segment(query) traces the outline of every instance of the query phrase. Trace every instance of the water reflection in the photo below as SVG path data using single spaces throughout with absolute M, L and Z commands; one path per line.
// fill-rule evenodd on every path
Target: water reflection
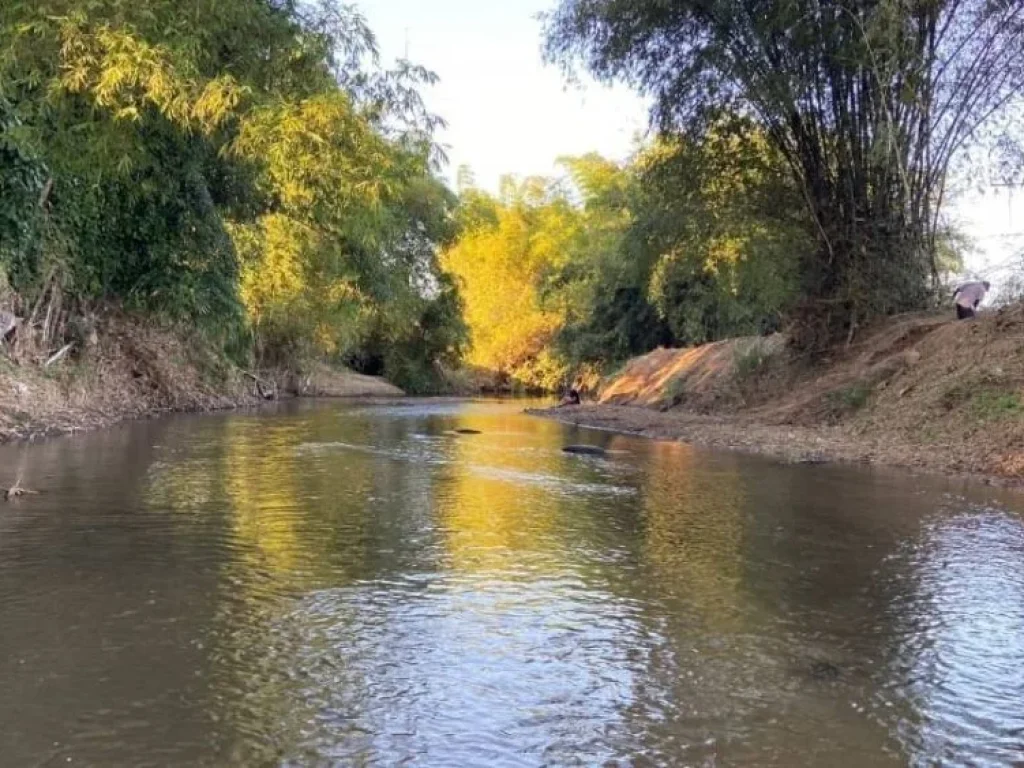
M 906 558 L 911 590 L 894 600 L 891 610 L 900 633 L 889 672 L 901 685 L 887 684 L 887 694 L 904 701 L 911 715 L 899 723 L 900 733 L 917 765 L 952 764 L 993 765 L 1020 764 L 1024 757 L 1024 595 L 1024 525 L 1019 517 L 985 508 L 928 522 L 918 540 L 906 544 L 901 555 Z
M 1024 755 L 1024 642 L 1024 528 L 1013 508 L 947 495 L 941 483 L 845 469 L 801 468 L 567 428 L 521 416 L 516 405 L 436 403 L 391 407 L 296 405 L 268 414 L 165 420 L 27 448 L 0 448 L 0 467 L 22 467 L 27 485 L 48 489 L 44 496 L 2 510 L 0 531 L 0 718 L 4 722 L 5 762 L 190 765 L 428 764 L 433 765 L 1012 765 Z M 562 454 L 561 445 L 589 441 L 610 449 L 607 459 Z
M 645 526 L 645 557 L 654 571 L 655 582 L 663 585 L 669 595 L 696 608 L 710 631 L 738 631 L 744 620 L 756 618 L 735 612 L 744 577 L 743 518 L 747 501 L 738 468 L 732 463 L 712 471 L 693 471 L 700 465 L 701 455 L 690 446 L 668 442 L 654 444 L 647 453 L 644 482 L 643 507 Z

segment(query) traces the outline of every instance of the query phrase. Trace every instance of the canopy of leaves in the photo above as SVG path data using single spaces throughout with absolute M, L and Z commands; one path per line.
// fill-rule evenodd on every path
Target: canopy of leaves
M 732 336 L 775 331 L 798 296 L 797 265 L 814 244 L 813 227 L 781 156 L 751 122 L 739 119 L 722 120 L 701 139 L 660 142 L 641 150 L 629 163 L 619 164 L 595 155 L 563 158 L 564 179 L 505 180 L 500 201 L 472 188 L 462 194 L 463 236 L 444 255 L 444 266 L 460 278 L 472 340 L 468 361 L 522 383 L 549 388 L 560 385 L 571 371 L 602 370 L 663 344 L 690 345 Z
M 457 242 L 443 254 L 443 266 L 458 278 L 465 303 L 465 318 L 473 339 L 467 361 L 470 365 L 486 369 L 525 387 L 556 388 L 564 371 L 553 368 L 549 348 L 554 335 L 564 319 L 562 311 L 541 306 L 540 291 L 543 276 L 569 258 L 569 242 L 578 234 L 579 212 L 544 179 L 528 179 L 520 183 L 510 177 L 504 181 L 501 202 L 477 191 L 464 195 L 466 228 Z
M 548 19 L 548 56 L 570 68 L 578 62 L 603 79 L 623 79 L 656 98 L 655 115 L 664 131 L 701 135 L 726 111 L 755 119 L 788 166 L 815 228 L 816 246 L 799 264 L 803 318 L 812 326 L 807 343 L 812 347 L 854 327 L 860 318 L 922 306 L 935 275 L 939 209 L 950 158 L 1021 90 L 1024 78 L 1024 1 L 952 0 L 907 3 L 900 0 L 687 0 L 638 3 L 627 0 L 564 0 Z
M 653 265 L 649 295 L 678 343 L 697 344 L 721 338 L 762 333 L 779 329 L 785 314 L 792 308 L 798 292 L 798 266 L 814 250 L 813 229 L 782 159 L 759 130 L 745 120 L 721 120 L 699 141 L 678 140 L 660 143 L 640 157 L 639 214 L 630 240 L 633 250 L 644 250 Z
M 413 332 L 438 302 L 452 306 L 435 254 L 453 236 L 455 199 L 433 175 L 440 153 L 430 137 L 440 121 L 426 110 L 417 89 L 434 75 L 403 61 L 393 72 L 378 68 L 374 37 L 357 11 L 332 0 L 303 3 L 261 0 L 11 0 L 0 7 L 0 120 L 0 175 L 5 191 L 0 227 L 32 220 L 14 210 L 34 209 L 47 225 L 19 232 L 16 248 L 7 247 L 0 263 L 23 303 L 30 303 L 54 273 L 84 302 L 114 301 L 200 322 L 215 331 L 253 338 L 260 359 L 285 361 L 308 355 L 351 356 L 382 333 L 391 341 Z M 460 345 L 454 336 L 437 355 L 451 355 Z

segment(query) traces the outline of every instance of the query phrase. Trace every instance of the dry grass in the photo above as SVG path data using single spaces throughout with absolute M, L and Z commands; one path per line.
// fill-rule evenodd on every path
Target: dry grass
M 110 314 L 101 320 L 94 346 L 75 351 L 49 367 L 30 363 L 18 364 L 0 348 L 0 442 L 93 429 L 122 420 L 167 412 L 209 411 L 263 403 L 263 399 L 251 375 L 236 368 L 184 330 L 169 329 L 122 314 Z M 403 396 L 402 391 L 379 378 L 317 366 L 301 377 L 286 371 L 260 372 L 259 381 L 282 393 L 307 396 L 394 398 Z
M 404 396 L 404 392 L 397 387 L 378 377 L 368 376 L 347 371 L 340 371 L 324 365 L 316 365 L 310 371 L 296 379 L 288 389 L 299 396 L 348 398 L 357 397 L 375 397 L 392 398 Z
M 773 356 L 782 354 L 785 341 L 780 335 L 766 338 L 749 338 L 729 340 L 687 349 L 659 349 L 629 362 L 624 368 L 601 387 L 599 400 L 602 404 L 643 406 L 664 409 L 684 405 L 688 410 L 709 411 L 726 402 L 733 404 L 740 395 L 740 384 L 747 383 L 755 372 L 752 368 L 762 368 Z
M 1015 305 L 968 322 L 951 321 L 947 315 L 921 314 L 892 318 L 862 333 L 852 346 L 837 350 L 828 362 L 811 368 L 789 358 L 781 338 L 729 340 L 694 349 L 657 351 L 634 360 L 603 386 L 600 399 L 603 409 L 579 412 L 571 418 L 623 425 L 624 430 L 678 437 L 724 447 L 738 447 L 789 456 L 821 453 L 834 458 L 1024 479 L 1024 305 Z M 645 406 L 646 412 L 614 406 Z
M 84 430 L 109 424 L 119 420 L 168 411 L 196 411 L 226 408 L 254 401 L 241 375 L 224 367 L 215 356 L 172 332 L 121 315 L 106 318 L 96 345 L 47 368 L 30 364 L 16 365 L 0 351 L 0 441 Z

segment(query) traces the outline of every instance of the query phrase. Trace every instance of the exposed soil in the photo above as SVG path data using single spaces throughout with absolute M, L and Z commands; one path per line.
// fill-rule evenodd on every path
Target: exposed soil
M 290 376 L 291 381 L 284 389 L 295 395 L 306 397 L 354 398 L 402 398 L 405 392 L 381 378 L 334 369 L 324 365 L 317 365 L 309 372 L 300 376 Z
M 103 318 L 94 345 L 70 355 L 49 367 L 33 364 L 16 365 L 0 343 L 0 443 L 20 439 L 29 439 L 99 428 L 119 421 L 171 412 L 210 411 L 254 406 L 264 403 L 268 394 L 334 397 L 401 397 L 402 391 L 379 379 L 320 366 L 302 377 L 288 372 L 260 372 L 256 377 L 233 366 L 186 332 L 170 330 L 134 317 L 120 315 Z
M 851 461 L 980 476 L 1010 484 L 1024 484 L 1024 305 L 1014 305 L 967 322 L 950 321 L 946 315 L 925 314 L 896 317 L 862 333 L 851 347 L 837 350 L 830 360 L 811 367 L 789 356 L 783 339 L 737 339 L 686 350 L 658 350 L 633 361 L 603 384 L 596 404 L 543 412 L 548 416 L 573 423 L 723 448 L 763 453 L 793 461 Z

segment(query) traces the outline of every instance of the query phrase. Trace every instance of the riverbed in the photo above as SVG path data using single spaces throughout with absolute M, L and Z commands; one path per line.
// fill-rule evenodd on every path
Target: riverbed
M 767 459 L 582 429 L 524 415 L 522 403 L 437 401 L 379 405 L 306 401 L 258 413 L 172 417 L 29 445 L 0 446 L 0 486 L 14 482 L 42 492 L 0 506 L 0 762 L 4 765 L 366 765 L 485 766 L 625 765 L 754 766 L 1018 765 L 1024 754 L 1024 499 L 1015 492 L 877 469 L 780 464 Z M 606 448 L 605 456 L 568 455 L 561 448 L 580 443 Z

